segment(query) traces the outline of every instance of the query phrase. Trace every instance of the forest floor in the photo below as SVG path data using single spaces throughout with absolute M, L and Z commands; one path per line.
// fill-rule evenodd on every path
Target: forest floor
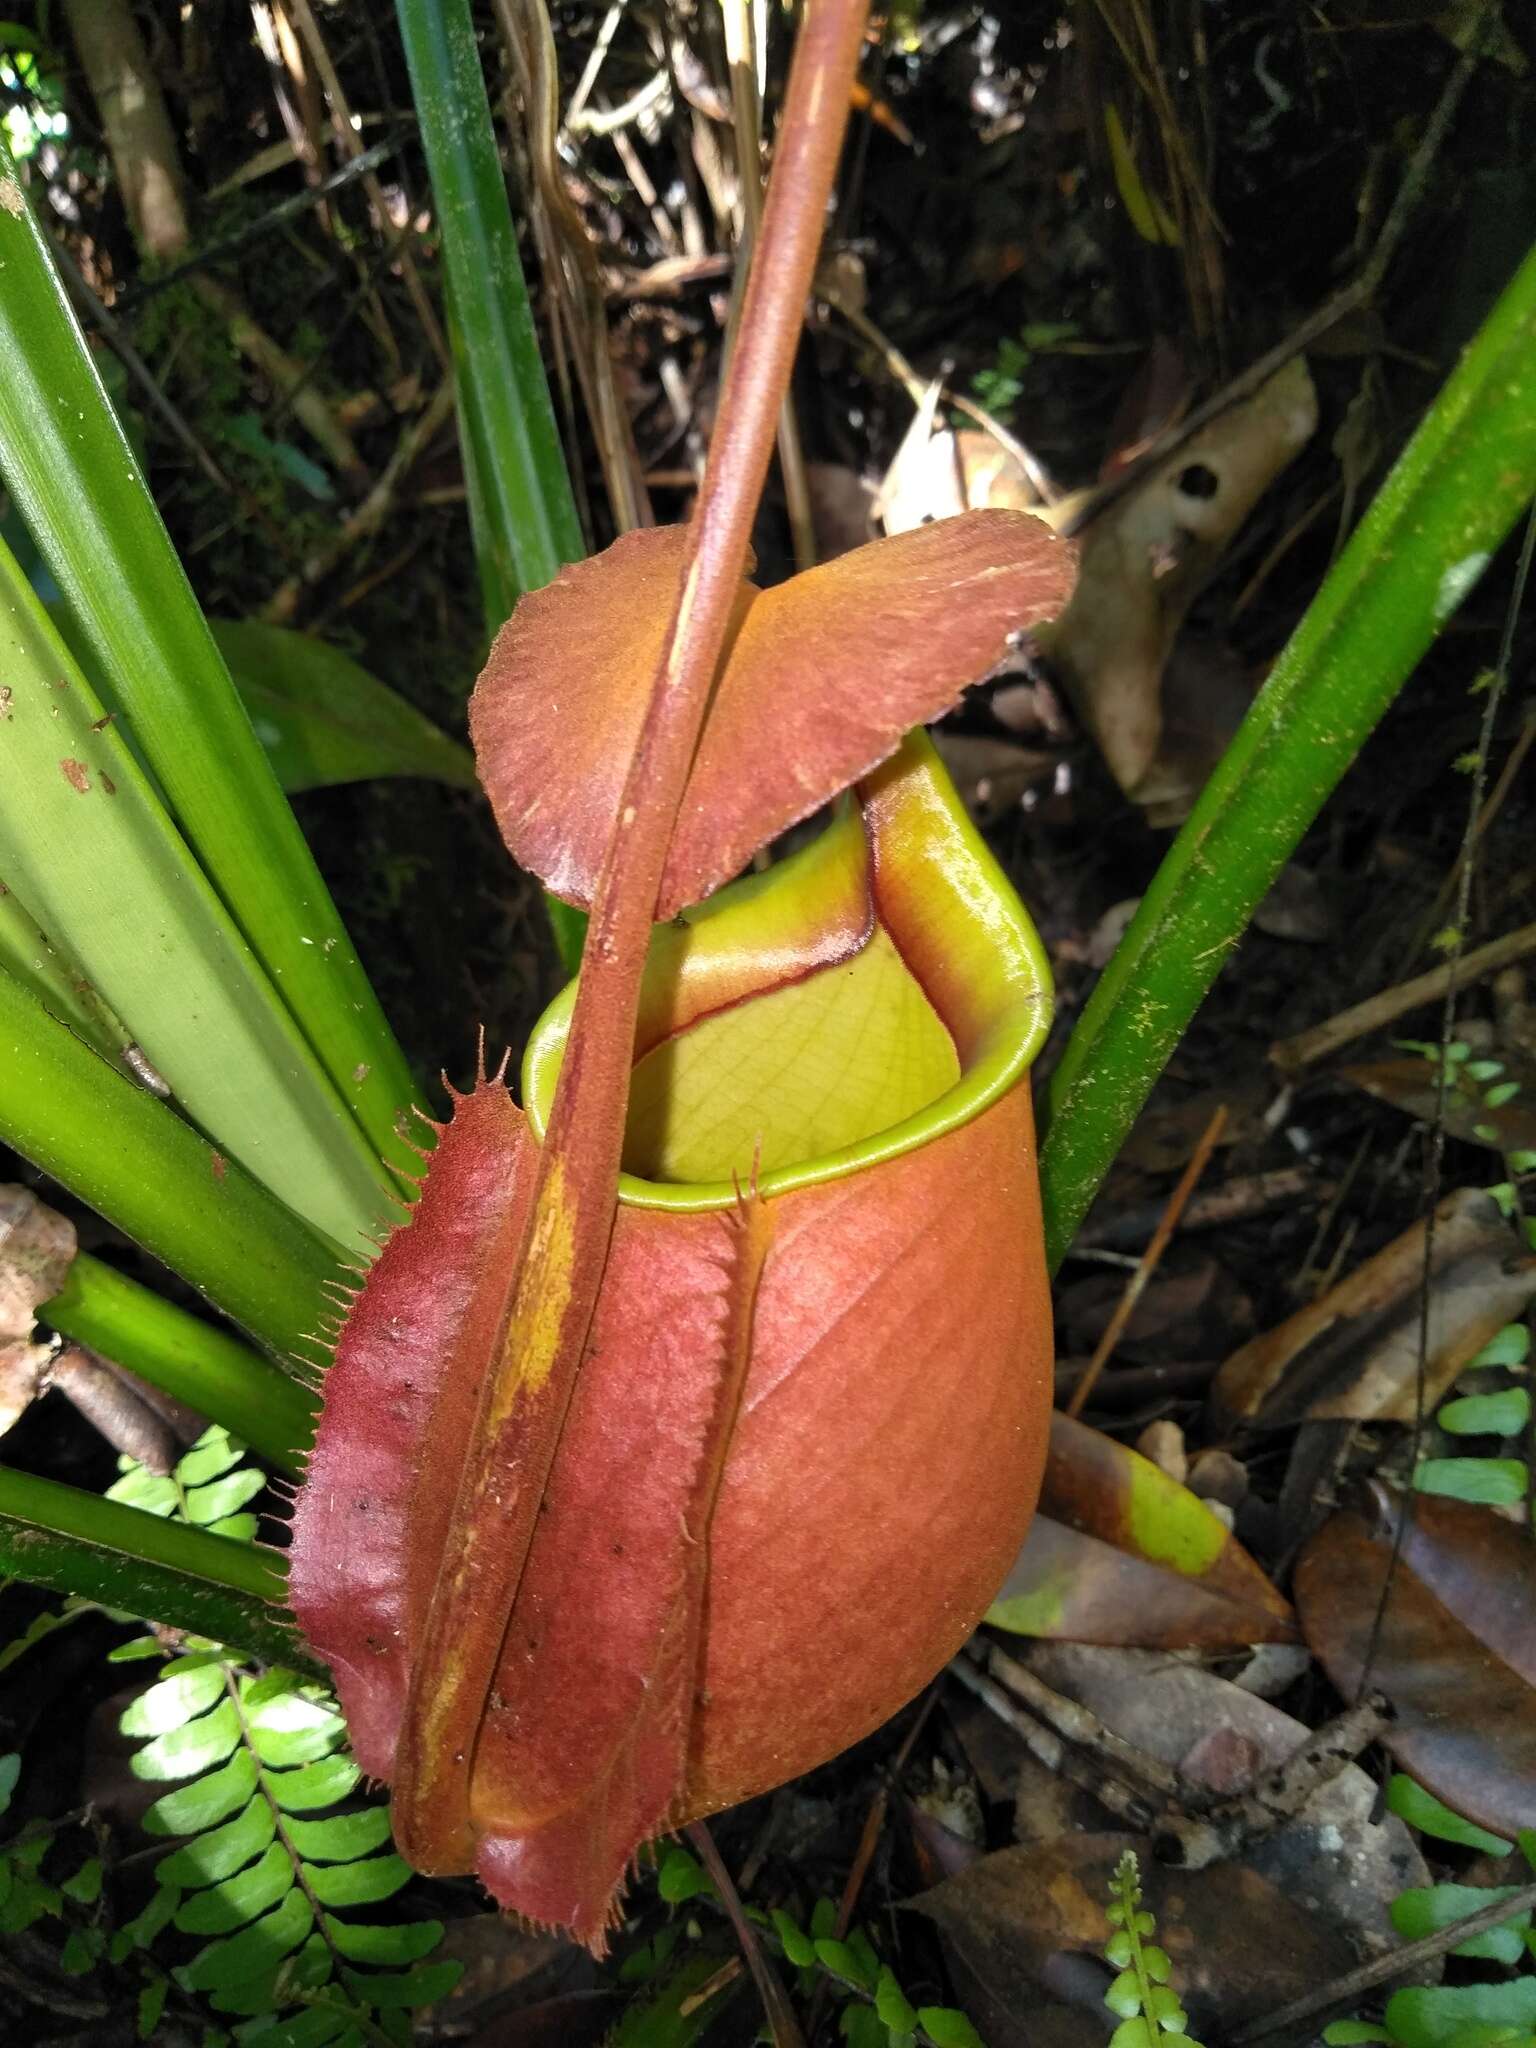
M 1392 1902 L 1432 1881 L 1522 1886 L 1532 1871 L 1487 1843 L 1536 1826 L 1536 1607 L 1526 1521 L 1529 1401 L 1445 1416 L 1445 1399 L 1514 1395 L 1536 1259 L 1493 1195 L 1536 1149 L 1536 944 L 1465 980 L 1448 1035 L 1438 990 L 1314 1041 L 1317 1026 L 1436 967 L 1453 923 L 1490 672 L 1508 677 L 1483 776 L 1464 943 L 1473 950 L 1536 921 L 1531 625 L 1514 621 L 1515 546 L 1485 576 L 1331 798 L 1164 1075 L 1058 1277 L 1057 1400 L 1155 1472 L 1064 1438 L 1048 1514 L 1079 1537 L 1069 1612 L 1035 1634 L 988 1628 L 952 1672 L 855 1753 L 715 1824 L 742 1896 L 823 1938 L 866 1927 L 914 2007 L 963 2007 L 990 2048 L 1088 2048 L 1110 2038 L 1102 1908 L 1120 1851 L 1133 1844 L 1192 2032 L 1205 2041 L 1312 2040 L 1323 2018 L 1380 2010 L 1388 1985 L 1347 1981 L 1419 1922 Z M 820 556 L 971 503 L 1035 504 L 1058 518 L 1365 272 L 1385 228 L 1386 277 L 1316 336 L 1288 386 L 1239 402 L 1088 528 L 1096 602 L 1044 656 L 974 692 L 941 730 L 946 758 L 1045 937 L 1059 999 L 1040 1084 L 1184 813 L 1348 533 L 1536 227 L 1532 24 L 1476 7 L 1021 5 L 895 9 L 868 62 L 794 394 Z M 340 474 L 182 275 L 163 283 L 135 254 L 84 80 L 65 58 L 45 81 L 68 125 L 49 147 L 54 228 L 166 403 L 117 375 L 154 493 L 210 616 L 281 616 L 332 642 L 456 738 L 485 639 L 452 418 L 394 483 L 383 521 L 307 575 L 442 378 L 396 255 L 357 184 L 274 222 L 272 208 L 307 191 L 295 161 L 247 175 L 286 133 L 244 7 L 139 8 L 178 129 L 199 261 L 305 362 L 357 448 L 359 473 Z M 729 293 L 731 111 L 714 15 L 665 5 L 620 16 L 562 170 L 600 254 L 619 383 L 656 520 L 685 516 L 709 435 Z M 508 862 L 479 793 L 404 774 L 303 790 L 295 805 L 432 1109 L 472 1074 L 477 1041 L 518 1047 L 560 978 L 538 891 Z M 420 1887 L 470 1971 L 418 2037 L 489 2042 L 746 2043 L 762 2016 L 704 1872 L 674 1848 L 607 1964 L 494 1919 L 469 1884 Z M 101 1703 L 120 1689 L 106 1621 L 53 1638 L 0 1678 L 0 1720 L 29 1742 L 31 1801 L 64 1810 L 104 1767 Z M 427 189 L 390 10 L 350 0 L 323 9 L 326 39 L 365 136 L 396 145 L 378 175 L 437 295 Z M 899 2038 L 856 1943 L 792 1972 L 800 2023 L 814 2040 Z M 17 1425 L 6 1457 L 80 1485 L 111 1478 L 115 1451 L 54 1394 Z M 1519 2039 L 1535 2026 L 1512 1950 L 1422 1961 L 1412 1981 L 1494 1982 Z M 1411 1581 L 1412 1628 L 1383 1630 L 1377 1608 L 1396 1495 L 1419 1474 L 1421 1521 L 1392 1564 Z M 563 104 L 587 71 L 604 11 L 554 9 Z M 613 537 L 600 464 L 583 414 L 569 421 L 593 547 Z M 765 581 L 795 566 L 790 519 L 776 472 L 756 536 Z M 1168 1567 L 1214 1527 L 1233 1555 L 1215 1591 Z M 1317 1785 L 1262 1780 L 1322 1729 L 1338 1755 Z M 1421 1834 L 1400 1771 L 1482 1828 Z M 143 1270 L 135 1250 L 62 1195 L 86 1247 Z M 330 129 L 297 93 L 297 126 L 333 170 Z M 1193 1161 L 1199 1174 L 1158 1258 L 1144 1260 Z M 1145 1503 L 1159 1472 L 1215 1513 Z M 1333 2008 L 1285 2021 L 1282 2008 L 1339 1979 Z M 1218 1861 L 1188 1851 L 1196 1824 L 1227 1830 Z M 1450 2044 L 1399 2009 L 1392 2039 Z M 649 92 L 649 110 L 616 127 L 602 117 Z M 506 63 L 485 9 L 488 75 Z

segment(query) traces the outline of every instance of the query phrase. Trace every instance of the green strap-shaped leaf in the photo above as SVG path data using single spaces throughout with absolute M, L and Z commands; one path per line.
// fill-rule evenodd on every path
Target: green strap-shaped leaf
M 388 1205 L 389 1180 L 269 978 L 187 847 L 114 720 L 80 669 L 8 549 L 0 541 L 0 652 L 6 691 L 0 716 L 0 873 L 43 929 L 57 934 L 184 1108 L 226 1152 L 317 1228 L 348 1244 L 376 1228 Z
M 478 788 L 472 754 L 345 653 L 305 633 L 260 621 L 209 621 L 211 629 L 259 738 L 286 792 L 382 777 L 422 776 L 470 789 Z
M 365 1168 L 376 1153 L 411 1166 L 393 1126 L 414 1096 L 407 1068 L 229 677 L 98 376 L 30 209 L 24 202 L 0 207 L 0 361 L 0 470 L 61 592 L 92 667 L 126 717 L 194 852 L 356 1119 L 351 1145 Z M 20 199 L 12 163 L 0 142 L 0 180 Z
M 282 1562 L 269 1552 L 157 1517 L 50 1480 L 0 1467 L 0 1572 L 118 1608 L 147 1613 L 170 1625 L 292 1664 L 308 1662 L 282 1605 L 284 1581 Z
M 501 625 L 522 593 L 550 582 L 562 564 L 579 559 L 585 552 L 526 289 L 467 0 L 397 0 L 397 10 L 438 217 L 449 292 L 450 328 L 472 521 L 489 629 Z
M 442 238 L 461 443 L 486 627 L 493 634 L 510 615 L 520 595 L 548 584 L 561 567 L 586 553 L 529 303 L 467 0 L 396 0 Z M 584 913 L 548 895 L 546 909 L 562 962 L 569 973 L 579 965 L 586 920 Z
M 11 978 L 0 972 L 0 1130 L 8 1142 L 177 1272 L 280 1356 L 320 1357 L 314 1338 L 326 1311 L 325 1289 L 337 1277 L 341 1255 L 233 1161 L 227 1161 L 171 1109 L 103 1061 Z

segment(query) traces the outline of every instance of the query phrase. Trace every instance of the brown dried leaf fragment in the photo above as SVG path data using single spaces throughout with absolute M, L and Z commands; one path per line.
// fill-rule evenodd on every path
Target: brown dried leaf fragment
M 58 1293 L 76 1253 L 74 1225 L 42 1203 L 29 1189 L 18 1185 L 0 1184 L 0 1435 L 13 1426 L 38 1392 L 51 1347 L 34 1341 L 35 1311 L 39 1305 Z
M 1536 1553 L 1527 1530 L 1486 1508 L 1425 1494 L 1405 1498 L 1372 1481 L 1363 1512 L 1338 1512 L 1316 1534 L 1298 1561 L 1294 1590 L 1305 1637 L 1344 1699 L 1356 1696 L 1371 1646 L 1370 1685 L 1386 1695 L 1398 1718 L 1382 1739 L 1402 1767 L 1452 1810 L 1503 1836 L 1536 1825 Z M 1378 1607 L 1390 1574 L 1390 1589 L 1378 1629 Z
M 1420 1307 L 1426 1231 L 1422 1220 L 1395 1239 L 1322 1297 L 1230 1355 L 1212 1387 L 1218 1410 L 1266 1426 L 1332 1420 L 1412 1422 L 1416 1413 Z M 1492 1198 L 1477 1189 L 1462 1189 L 1443 1199 L 1436 1211 L 1430 1274 L 1431 1296 L 1424 1397 L 1427 1408 L 1438 1403 L 1461 1371 L 1502 1326 L 1518 1317 L 1536 1293 L 1536 1255 L 1522 1252 Z

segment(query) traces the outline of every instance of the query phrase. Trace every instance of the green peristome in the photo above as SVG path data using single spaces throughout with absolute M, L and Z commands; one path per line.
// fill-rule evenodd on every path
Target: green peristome
M 636 1206 L 682 1212 L 730 1208 L 750 1181 L 766 1197 L 853 1174 L 924 1145 L 972 1120 L 1022 1079 L 1049 1030 L 1050 971 L 1033 924 L 971 821 L 927 737 L 917 732 L 809 847 L 727 888 L 654 934 L 642 992 L 626 1161 L 708 1158 L 711 1141 L 721 1148 L 712 1173 L 623 1172 L 619 1199 Z M 534 1137 L 542 1139 L 576 998 L 573 981 L 546 1011 L 530 1038 L 523 1066 L 523 1099 Z M 871 833 L 879 833 L 878 876 L 872 880 Z

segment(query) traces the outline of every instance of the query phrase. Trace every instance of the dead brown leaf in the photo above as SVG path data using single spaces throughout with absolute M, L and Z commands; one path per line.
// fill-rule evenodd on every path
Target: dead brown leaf
M 36 1396 L 51 1347 L 33 1341 L 36 1308 L 59 1291 L 77 1250 L 73 1224 L 41 1202 L 24 1185 L 0 1184 L 0 1435 L 10 1428 Z
M 1054 1419 L 1040 1512 L 988 1618 L 998 1626 L 1028 1635 L 1064 1641 L 1169 1648 L 1231 1649 L 1260 1641 L 1292 1641 L 1296 1627 L 1288 1603 L 1210 1509 L 1145 1458 L 1101 1433 L 1058 1414 Z
M 1146 1907 L 1156 1915 L 1156 1941 L 1172 1959 L 1174 1983 L 1189 2013 L 1191 2035 L 1212 2040 L 1353 1965 L 1356 1953 L 1340 1929 L 1304 1911 L 1281 1890 L 1242 1865 L 1187 1872 L 1164 1869 L 1147 1856 L 1145 1842 L 1123 1833 L 1089 1833 L 995 1853 L 909 1903 L 942 1931 L 963 2002 L 991 2048 L 1100 2048 L 1115 2024 L 1101 2002 L 1113 1974 L 1101 1961 L 1111 1930 L 1105 1916 L 1111 1873 L 1127 1847 L 1140 1853 Z
M 1446 1089 L 1443 1123 L 1449 1136 L 1499 1152 L 1536 1148 L 1536 1069 L 1528 1062 L 1512 1066 L 1506 1061 L 1508 1078 L 1527 1083 L 1521 1094 L 1496 1108 L 1471 1103 L 1456 1089 Z M 1425 1124 L 1433 1124 L 1437 1111 L 1438 1090 L 1435 1075 L 1424 1059 L 1412 1055 L 1356 1064 L 1341 1070 L 1339 1078 Z
M 1482 1507 L 1425 1494 L 1404 1498 L 1373 1481 L 1363 1510 L 1332 1515 L 1301 1554 L 1294 1588 L 1306 1639 L 1342 1696 L 1352 1699 L 1365 1681 L 1388 1696 L 1398 1719 L 1383 1739 L 1402 1767 L 1454 1811 L 1503 1836 L 1536 1825 L 1536 1552 L 1527 1530 Z M 1389 1572 L 1390 1588 L 1378 1630 L 1377 1616 Z M 1364 1660 L 1375 1636 L 1368 1674 Z
M 1260 497 L 1309 439 L 1317 424 L 1316 396 L 1304 362 L 1298 357 L 1249 400 L 1214 422 L 1087 528 L 1079 580 L 1073 600 L 1055 625 L 1037 636 L 1063 677 L 1119 785 L 1138 800 L 1169 801 L 1157 772 L 1164 729 L 1163 674 L 1173 641 L 1188 608 Z
M 875 513 L 887 534 L 903 533 L 967 510 L 994 508 L 1038 512 L 1041 501 L 1022 464 L 990 434 L 975 428 L 956 430 L 936 424 L 941 385 L 930 384 L 875 496 Z
M 1268 1426 L 1307 1420 L 1411 1421 L 1416 1413 L 1420 1306 L 1426 1231 L 1422 1221 L 1398 1237 L 1321 1298 L 1231 1354 L 1216 1377 L 1212 1399 L 1224 1413 Z M 1462 1189 L 1445 1198 L 1437 1208 L 1431 1260 L 1431 1296 L 1424 1400 L 1432 1406 L 1498 1329 L 1521 1314 L 1536 1292 L 1536 1254 L 1522 1252 L 1496 1204 L 1479 1189 Z

